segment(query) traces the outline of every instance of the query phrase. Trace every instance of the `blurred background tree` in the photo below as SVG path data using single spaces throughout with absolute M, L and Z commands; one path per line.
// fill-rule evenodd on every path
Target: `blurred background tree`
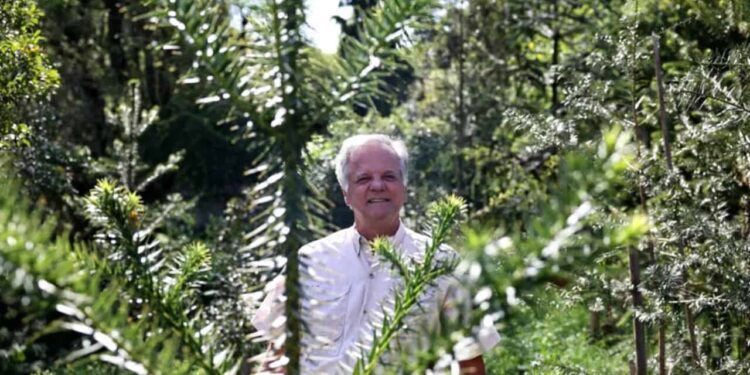
M 240 363 L 264 350 L 265 345 L 255 341 L 249 319 L 267 281 L 286 267 L 288 288 L 295 291 L 296 249 L 307 240 L 353 222 L 329 165 L 342 139 L 354 133 L 381 132 L 404 138 L 411 152 L 410 183 L 405 220 L 410 227 L 423 228 L 428 204 L 451 192 L 466 198 L 469 217 L 461 240 L 453 244 L 466 261 L 458 270 L 471 280 L 477 309 L 493 317 L 505 341 L 485 358 L 494 373 L 677 373 L 750 371 L 748 237 L 750 232 L 748 108 L 750 8 L 743 0 L 596 1 L 572 0 L 341 1 L 353 15 L 336 19 L 342 30 L 337 54 L 326 54 L 313 48 L 303 32 L 306 8 L 302 1 L 211 1 L 9 0 L 0 10 L 0 141 L 6 172 L 18 181 L 3 195 L 0 264 L 3 314 L 0 318 L 0 372 L 25 373 L 41 370 L 76 373 L 252 371 L 254 363 Z M 49 263 L 34 263 L 23 251 L 67 265 L 71 274 L 90 272 L 93 276 L 67 279 Z M 288 317 L 296 319 L 296 297 L 289 298 Z M 45 233 L 26 232 L 44 217 Z M 644 328 L 641 344 L 633 336 L 632 325 Z M 171 348 L 157 359 L 146 348 Z M 299 329 L 292 321 L 290 346 Z M 450 338 L 435 343 L 450 350 Z M 74 299 L 70 293 L 99 298 Z

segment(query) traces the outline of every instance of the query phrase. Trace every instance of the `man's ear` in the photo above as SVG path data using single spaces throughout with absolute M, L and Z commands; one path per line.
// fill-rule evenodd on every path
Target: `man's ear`
M 351 207 L 349 201 L 348 197 L 347 192 L 342 189 L 342 191 L 344 199 L 345 204 L 349 207 Z

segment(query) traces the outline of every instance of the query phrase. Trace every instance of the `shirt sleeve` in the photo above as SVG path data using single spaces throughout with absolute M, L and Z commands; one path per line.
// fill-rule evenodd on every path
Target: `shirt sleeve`
M 284 303 L 284 293 L 285 275 L 279 275 L 266 285 L 265 290 L 266 296 L 256 311 L 251 323 L 264 338 L 268 340 L 272 340 L 278 337 L 283 333 L 286 324 L 284 313 L 285 304 Z
M 472 315 L 473 308 L 471 295 L 467 289 L 455 275 L 448 275 L 441 279 L 438 284 L 441 295 L 439 301 L 441 301 L 440 311 L 447 320 L 459 323 L 464 326 L 469 323 L 469 319 Z M 478 326 L 474 326 L 468 336 L 458 341 L 454 346 L 453 350 L 457 360 L 462 361 L 474 358 L 488 352 L 498 344 L 500 340 L 500 336 L 490 315 L 486 315 L 482 317 Z

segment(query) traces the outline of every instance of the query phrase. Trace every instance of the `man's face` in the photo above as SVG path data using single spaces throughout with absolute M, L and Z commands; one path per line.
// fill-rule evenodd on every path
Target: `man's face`
M 344 194 L 345 200 L 353 210 L 357 224 L 361 226 L 377 225 L 384 221 L 398 220 L 400 210 L 405 201 L 406 191 L 398 157 L 390 147 L 377 143 L 368 143 L 358 147 L 350 154 L 347 175 L 348 187 Z

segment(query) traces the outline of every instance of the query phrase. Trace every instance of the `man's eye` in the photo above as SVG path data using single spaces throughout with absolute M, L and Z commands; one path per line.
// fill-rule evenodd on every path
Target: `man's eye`
M 393 175 L 388 175 L 384 176 L 384 179 L 388 181 L 395 181 L 396 179 L 397 178 Z
M 361 177 L 356 180 L 357 183 L 361 183 L 366 182 L 370 179 L 367 177 Z

